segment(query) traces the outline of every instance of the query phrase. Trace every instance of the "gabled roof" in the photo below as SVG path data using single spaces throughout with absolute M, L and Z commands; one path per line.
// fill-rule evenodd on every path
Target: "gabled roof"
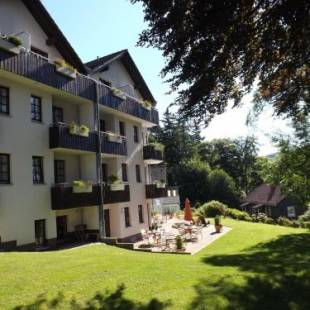
M 46 34 L 49 42 L 57 48 L 59 52 L 65 60 L 73 66 L 80 72 L 85 74 L 86 70 L 81 60 L 57 25 L 43 5 L 40 0 L 22 0 L 23 3 Z
M 120 60 L 132 78 L 136 86 L 139 90 L 143 98 L 144 98 L 150 101 L 155 105 L 156 101 L 137 67 L 129 53 L 127 49 L 126 49 L 102 57 L 85 63 L 85 66 L 89 69 L 89 73 L 93 74 L 99 72 L 103 70 L 111 63 L 117 60 Z
M 276 206 L 286 197 L 281 193 L 281 189 L 280 186 L 275 186 L 264 184 L 262 184 L 254 189 L 253 191 L 248 194 L 244 200 L 245 203 L 258 204 L 260 204 L 272 206 Z

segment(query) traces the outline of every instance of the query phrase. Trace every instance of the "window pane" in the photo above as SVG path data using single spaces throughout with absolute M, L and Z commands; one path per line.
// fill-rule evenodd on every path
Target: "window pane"
M 127 166 L 127 164 L 122 164 L 122 178 L 123 182 L 128 182 Z
M 55 175 L 55 182 L 56 184 L 61 183 L 65 183 L 65 161 L 63 160 L 56 160 L 54 161 Z
M 41 102 L 41 98 L 33 96 L 31 96 L 31 119 L 35 121 L 42 121 L 42 111 Z
M 134 126 L 134 142 L 137 143 L 139 142 L 139 131 L 137 126 Z
M 53 122 L 56 123 L 60 122 L 63 123 L 63 109 L 58 107 L 55 107 L 54 105 L 53 110 Z
M 139 219 L 139 223 L 144 223 L 144 220 L 143 207 L 142 205 L 138 205 L 138 211 Z
M 140 166 L 141 165 L 136 165 L 136 181 L 140 183 L 141 181 Z
M 9 114 L 9 89 L 4 87 L 1 87 L 0 85 L 0 113 L 5 114 Z
M 125 207 L 124 210 L 125 222 L 125 226 L 128 227 L 130 226 L 130 218 L 129 211 L 129 207 Z
M 43 159 L 42 157 L 38 157 L 34 156 L 32 160 L 33 181 L 34 184 L 40 184 L 44 182 L 43 179 Z

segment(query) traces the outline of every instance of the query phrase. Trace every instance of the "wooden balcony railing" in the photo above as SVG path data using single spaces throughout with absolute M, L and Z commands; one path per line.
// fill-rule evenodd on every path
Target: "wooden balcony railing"
M 79 150 L 93 152 L 97 152 L 97 134 L 94 132 L 89 133 L 89 137 L 85 137 L 73 134 L 70 134 L 70 130 L 68 125 L 64 124 L 57 123 L 50 127 L 49 133 L 50 145 L 50 149 L 61 148 Z
M 120 141 L 118 142 L 110 141 L 109 134 L 102 132 L 101 133 L 101 153 L 108 154 L 112 154 L 126 156 L 127 154 L 127 141 L 126 137 L 120 137 Z
M 160 150 L 156 150 L 154 145 L 145 145 L 143 148 L 143 155 L 144 161 L 151 163 L 159 163 L 163 161 L 163 152 Z
M 167 187 L 163 188 L 159 188 L 155 185 L 157 184 L 147 184 L 146 187 L 146 198 L 149 199 L 153 199 L 158 198 L 167 197 Z
M 92 193 L 74 193 L 72 187 L 64 186 L 60 185 L 58 186 L 52 187 L 51 192 L 51 198 L 52 210 L 61 210 L 75 208 L 93 206 L 99 205 L 100 201 L 100 185 L 93 185 Z
M 104 199 L 104 203 L 107 204 L 117 203 L 124 202 L 129 202 L 130 200 L 130 190 L 129 185 L 125 185 L 125 189 L 122 191 L 111 191 L 109 186 L 107 185 L 105 186 Z
M 91 193 L 73 193 L 73 187 L 69 186 L 61 185 L 57 185 L 51 188 L 51 198 L 52 210 L 63 210 L 67 209 L 84 207 L 97 206 L 100 204 L 100 185 L 93 185 Z M 122 191 L 111 191 L 109 186 L 105 186 L 104 191 L 104 204 L 109 204 L 125 202 L 130 202 L 130 190 L 129 185 L 125 185 L 125 189 Z
M 97 103 L 97 98 L 101 104 L 121 112 L 126 113 L 139 118 L 158 125 L 159 121 L 158 111 L 153 108 L 149 110 L 141 106 L 138 101 L 133 98 L 128 97 L 124 100 L 114 96 L 110 88 L 103 84 L 89 77 L 80 74 L 74 79 L 59 74 L 55 69 L 55 65 L 45 58 L 37 54 L 21 49 L 20 54 L 16 55 L 0 49 L 0 69 L 16 74 L 35 81 L 46 85 L 92 101 Z

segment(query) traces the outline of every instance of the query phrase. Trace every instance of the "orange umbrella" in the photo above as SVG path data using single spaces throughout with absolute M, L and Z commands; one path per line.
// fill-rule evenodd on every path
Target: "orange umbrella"
M 189 199 L 187 197 L 185 201 L 184 212 L 184 220 L 187 221 L 193 221 L 191 208 Z

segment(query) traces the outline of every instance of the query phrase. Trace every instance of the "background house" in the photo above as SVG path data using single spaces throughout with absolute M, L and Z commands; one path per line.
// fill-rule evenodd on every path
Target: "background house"
M 304 207 L 300 205 L 298 201 L 292 197 L 287 196 L 282 193 L 280 186 L 275 186 L 263 184 L 254 189 L 254 190 L 247 195 L 242 204 L 241 208 L 251 214 L 258 213 L 264 213 L 268 216 L 273 218 L 277 218 L 281 216 L 287 217 L 291 219 L 297 218 L 300 215 L 305 211 Z

